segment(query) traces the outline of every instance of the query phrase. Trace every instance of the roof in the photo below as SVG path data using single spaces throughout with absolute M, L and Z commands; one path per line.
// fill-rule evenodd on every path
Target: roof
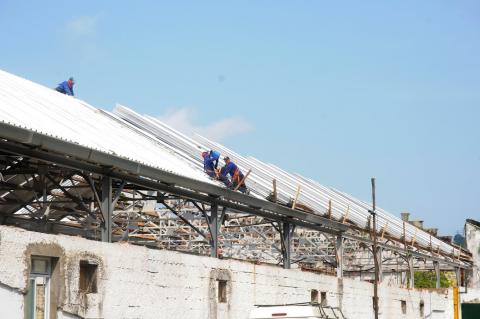
M 309 209 L 314 215 L 328 217 L 336 221 L 348 220 L 364 230 L 369 223 L 371 205 L 348 194 L 321 184 L 309 178 L 287 172 L 272 164 L 265 163 L 257 159 L 240 155 L 220 144 L 200 136 L 188 137 L 151 116 L 143 116 L 123 106 L 117 106 L 113 113 L 96 108 L 85 102 L 0 70 L 0 122 L 55 138 L 51 143 L 58 143 L 59 139 L 72 147 L 79 146 L 108 154 L 110 158 L 127 159 L 132 162 L 146 165 L 185 178 L 214 186 L 220 185 L 204 174 L 200 151 L 207 149 L 215 149 L 232 158 L 243 171 L 253 170 L 247 182 L 253 196 L 273 209 L 287 210 L 284 208 L 270 205 L 265 199 L 272 193 L 272 180 L 276 181 L 278 203 L 290 206 L 299 186 L 298 203 Z M 448 244 L 378 207 L 377 231 L 384 231 L 400 241 L 404 235 L 407 242 L 414 241 L 426 249 L 437 249 L 447 254 L 460 254 L 458 248 Z M 246 198 L 239 195 L 234 198 L 240 201 Z M 308 222 L 308 214 L 301 214 Z M 38 143 L 45 144 L 45 139 L 40 139 Z
M 128 123 L 117 120 L 107 112 L 92 106 L 85 102 L 0 70 L 0 121 L 64 140 L 73 143 L 148 165 L 183 176 L 187 176 L 202 181 L 212 183 L 202 172 L 180 159 L 157 139 L 153 138 L 145 132 L 141 133 L 129 127 Z
M 466 222 L 470 224 L 480 228 L 480 222 L 472 219 L 467 219 Z
M 272 182 L 274 178 L 277 186 L 277 200 L 284 204 L 291 203 L 300 185 L 300 191 L 297 202 L 310 209 L 315 213 L 325 216 L 331 208 L 331 218 L 338 221 L 347 219 L 357 226 L 363 228 L 368 227 L 369 223 L 371 204 L 358 199 L 346 193 L 330 187 L 325 186 L 309 178 L 296 174 L 290 173 L 272 164 L 265 163 L 255 158 L 241 155 L 219 143 L 210 140 L 199 135 L 189 137 L 176 130 L 152 116 L 139 114 L 125 106 L 117 105 L 113 112 L 119 117 L 130 123 L 140 131 L 146 131 L 162 141 L 186 161 L 191 162 L 201 169 L 202 165 L 199 149 L 215 149 L 228 156 L 245 172 L 251 169 L 252 171 L 247 184 L 253 195 L 259 198 L 265 198 L 272 194 Z M 407 243 L 414 241 L 427 249 L 439 250 L 447 254 L 454 252 L 458 255 L 459 249 L 408 223 L 404 223 L 400 218 L 377 206 L 377 232 L 383 231 L 402 241 L 405 227 L 405 239 Z

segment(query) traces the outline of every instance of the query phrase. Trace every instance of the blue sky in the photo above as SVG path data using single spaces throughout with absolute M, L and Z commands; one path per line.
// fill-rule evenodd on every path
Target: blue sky
M 116 102 L 181 125 L 183 130 L 196 130 L 219 139 L 230 148 L 315 179 L 365 200 L 370 199 L 370 177 L 377 177 L 377 204 L 395 214 L 408 210 L 415 219 L 425 220 L 427 227 L 439 227 L 442 234 L 452 234 L 462 230 L 465 217 L 480 219 L 480 2 L 476 1 L 255 1 L 227 2 L 193 1 L 134 1 L 128 5 L 115 1 L 0 1 L 0 68 L 51 87 L 71 75 L 75 76 L 77 96 L 98 107 L 111 110 Z

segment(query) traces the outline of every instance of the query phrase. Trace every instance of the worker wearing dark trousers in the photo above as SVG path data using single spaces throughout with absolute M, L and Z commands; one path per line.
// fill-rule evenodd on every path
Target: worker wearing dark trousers
M 220 152 L 214 150 L 210 150 L 209 154 L 210 156 L 214 161 L 214 168 L 216 169 L 218 168 L 218 164 L 220 156 L 221 156 Z
M 240 187 L 238 189 L 240 192 L 245 193 L 248 191 L 244 182 L 244 176 L 243 174 L 236 164 L 231 161 L 229 157 L 224 158 L 225 165 L 220 171 L 219 178 L 229 189 L 234 189 L 241 183 Z M 230 176 L 231 180 L 227 177 Z
M 68 80 L 61 83 L 56 87 L 56 91 L 70 96 L 74 96 L 73 85 L 74 87 L 75 82 L 73 77 L 70 77 Z
M 215 165 L 215 160 L 210 156 L 210 152 L 204 152 L 203 151 L 202 156 L 204 160 L 204 172 L 212 178 L 216 178 Z

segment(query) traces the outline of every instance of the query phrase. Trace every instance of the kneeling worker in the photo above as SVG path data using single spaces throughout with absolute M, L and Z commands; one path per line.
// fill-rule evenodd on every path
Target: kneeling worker
M 75 82 L 73 77 L 70 77 L 68 80 L 61 83 L 57 86 L 56 91 L 70 96 L 74 96 L 73 85 L 74 87 Z
M 216 178 L 215 165 L 215 161 L 210 155 L 211 152 L 206 152 L 206 151 L 201 153 L 204 160 L 204 172 L 212 178 Z
M 220 156 L 221 156 L 220 152 L 214 150 L 210 150 L 209 154 L 210 156 L 214 161 L 214 168 L 216 169 L 218 168 L 218 164 Z
M 240 187 L 238 189 L 241 193 L 246 193 L 247 189 L 244 180 L 244 176 L 243 174 L 236 164 L 232 162 L 228 156 L 224 158 L 225 166 L 220 170 L 220 174 L 219 179 L 229 188 L 234 189 L 241 183 Z M 230 174 L 231 180 L 228 177 Z

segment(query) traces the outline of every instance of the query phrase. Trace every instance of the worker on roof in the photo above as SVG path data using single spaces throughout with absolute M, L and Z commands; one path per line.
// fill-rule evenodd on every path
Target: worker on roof
M 208 175 L 213 178 L 215 178 L 217 174 L 216 175 L 215 159 L 210 155 L 211 151 L 210 152 L 204 151 L 206 152 L 202 152 L 202 156 L 204 160 L 204 172 Z M 218 159 L 217 162 L 218 164 Z
M 224 157 L 225 166 L 221 168 L 219 178 L 228 188 L 235 189 L 239 185 L 240 185 L 238 189 L 240 192 L 244 193 L 248 192 L 244 180 L 244 176 L 243 174 L 236 164 L 232 162 L 228 156 Z M 231 181 L 228 176 L 230 174 Z
M 220 152 L 214 150 L 210 150 L 209 154 L 211 158 L 215 161 L 215 165 L 214 166 L 216 170 L 218 167 L 218 162 L 221 155 Z
M 66 81 L 64 81 L 57 86 L 56 91 L 70 96 L 74 96 L 73 85 L 74 87 L 75 82 L 73 77 L 71 77 Z

